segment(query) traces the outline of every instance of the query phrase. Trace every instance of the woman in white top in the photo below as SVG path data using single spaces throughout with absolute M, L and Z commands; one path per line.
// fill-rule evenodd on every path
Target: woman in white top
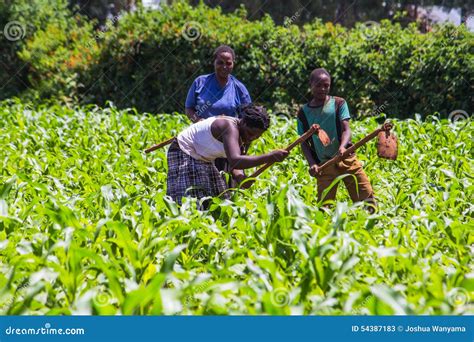
M 289 153 L 285 150 L 275 150 L 269 153 L 257 156 L 249 156 L 241 154 L 241 146 L 259 138 L 269 127 L 270 121 L 265 109 L 261 106 L 249 105 L 243 109 L 241 118 L 232 118 L 223 116 L 213 117 L 200 121 L 192 125 L 179 134 L 177 138 L 171 145 L 168 152 L 168 165 L 167 194 L 180 205 L 184 196 L 194 197 L 200 199 L 206 197 L 214 197 L 222 194 L 223 198 L 230 197 L 227 193 L 223 193 L 227 188 L 224 178 L 217 169 L 214 163 L 216 158 L 226 158 L 229 164 L 232 177 L 239 183 L 246 179 L 242 169 L 255 167 L 271 161 L 282 161 Z

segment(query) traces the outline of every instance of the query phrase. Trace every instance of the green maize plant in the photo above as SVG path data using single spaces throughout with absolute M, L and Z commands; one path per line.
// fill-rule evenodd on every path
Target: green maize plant
M 473 247 L 473 146 L 474 126 L 471 120 L 452 122 L 431 116 L 394 122 L 400 146 L 398 161 L 377 158 L 375 141 L 365 145 L 357 153 L 373 185 L 378 203 L 378 210 L 371 215 L 359 204 L 352 204 L 342 185 L 332 208 L 317 202 L 316 180 L 308 175 L 308 167 L 299 149 L 257 179 L 249 190 L 232 190 L 232 200 L 213 199 L 209 210 L 199 211 L 196 199 L 186 199 L 180 207 L 165 196 L 167 171 L 165 147 L 146 156 L 143 149 L 179 133 L 189 122 L 181 115 L 149 115 L 115 108 L 43 106 L 33 106 L 11 99 L 0 104 L 0 313 L 4 315 L 60 315 L 64 314 L 131 315 L 231 315 L 235 314 L 266 315 L 314 314 L 322 315 L 474 314 L 472 300 L 474 290 Z M 271 129 L 251 146 L 250 155 L 284 147 L 297 137 L 295 120 L 273 116 Z M 354 142 L 379 126 L 373 117 L 352 123 Z

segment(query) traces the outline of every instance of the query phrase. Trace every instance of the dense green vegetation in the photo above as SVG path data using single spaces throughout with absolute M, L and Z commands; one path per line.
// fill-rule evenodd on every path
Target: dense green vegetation
M 243 9 L 229 15 L 202 5 L 194 7 L 180 1 L 160 11 L 139 10 L 114 19 L 99 31 L 94 31 L 92 23 L 67 9 L 66 0 L 47 2 L 43 0 L 20 0 L 9 6 L 0 5 L 0 18 L 4 21 L 19 21 L 24 27 L 24 38 L 11 41 L 0 35 L 0 54 L 8 67 L 0 70 L 0 77 L 5 89 L 0 93 L 1 99 L 15 95 L 36 99 L 52 98 L 64 102 L 75 100 L 103 105 L 109 100 L 121 108 L 135 107 L 140 111 L 155 113 L 183 111 L 185 97 L 192 80 L 200 74 L 212 72 L 212 52 L 219 44 L 226 43 L 235 47 L 237 55 L 235 75 L 244 82 L 255 100 L 288 111 L 306 100 L 309 72 L 316 67 L 325 67 L 333 74 L 333 90 L 337 95 L 348 98 L 353 112 L 360 116 L 369 116 L 383 111 L 392 116 L 402 118 L 438 112 L 444 117 L 455 109 L 471 112 L 474 77 L 473 33 L 468 31 L 464 25 L 457 27 L 451 25 L 436 27 L 426 34 L 419 33 L 415 23 L 405 27 L 387 20 L 380 23 L 359 24 L 349 29 L 316 19 L 301 27 L 293 25 L 300 12 L 287 13 L 288 20 L 281 26 L 275 24 L 269 16 L 257 21 L 249 21 Z
M 401 143 L 398 161 L 378 160 L 374 141 L 357 153 L 374 186 L 379 202 L 379 211 L 371 216 L 359 206 L 350 204 L 345 189 L 338 192 L 338 204 L 331 209 L 322 208 L 316 201 L 315 179 L 309 178 L 306 165 L 299 150 L 263 175 L 251 189 L 237 192 L 230 202 L 215 199 L 209 211 L 197 211 L 195 201 L 187 201 L 180 209 L 165 197 L 166 173 L 166 148 L 145 156 L 143 149 L 176 133 L 188 124 L 181 115 L 137 115 L 136 111 L 93 107 L 27 106 L 15 100 L 0 104 L 0 142 L 0 312 L 4 314 L 293 314 L 465 314 L 474 312 L 469 299 L 474 290 L 474 273 L 472 262 L 473 228 L 472 139 L 474 128 L 471 120 L 453 123 L 430 116 L 425 122 L 418 120 L 395 121 L 395 130 Z M 251 154 L 287 145 L 296 136 L 295 122 L 273 117 L 273 127 L 252 147 Z M 353 124 L 355 140 L 377 127 L 375 120 L 371 118 Z

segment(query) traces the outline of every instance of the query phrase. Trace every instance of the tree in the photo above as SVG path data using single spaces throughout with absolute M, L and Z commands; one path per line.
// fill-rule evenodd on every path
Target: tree
M 90 19 L 96 19 L 98 22 L 98 27 L 103 26 L 106 22 L 106 20 L 112 18 L 116 17 L 123 11 L 130 11 L 134 9 L 142 1 L 138 0 L 96 0 L 92 1 L 88 0 L 69 0 L 70 8 L 79 13 L 86 16 Z
M 319 0 L 276 0 L 272 1 L 258 0 L 190 0 L 191 5 L 196 5 L 201 1 L 212 7 L 220 6 L 224 12 L 231 12 L 243 5 L 247 10 L 249 19 L 254 20 L 261 18 L 264 14 L 269 14 L 277 24 L 283 24 L 286 17 L 292 17 L 298 10 L 302 13 L 292 22 L 296 24 L 302 24 L 312 20 L 316 17 L 320 18 L 324 21 L 330 21 L 346 26 L 353 26 L 356 22 L 375 21 L 379 21 L 386 18 L 393 18 L 394 14 L 399 11 L 407 11 L 408 15 L 404 18 L 403 22 L 410 22 L 419 20 L 418 13 L 418 8 L 429 6 L 441 6 L 448 11 L 454 8 L 459 8 L 461 12 L 462 21 L 465 22 L 470 14 L 474 12 L 474 0 L 439 0 L 435 1 L 383 0 L 358 0 L 354 1 L 350 0 L 325 1 Z

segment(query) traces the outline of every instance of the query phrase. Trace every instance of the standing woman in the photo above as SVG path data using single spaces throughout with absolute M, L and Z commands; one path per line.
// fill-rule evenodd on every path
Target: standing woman
M 232 75 L 235 58 L 235 53 L 233 49 L 226 45 L 221 45 L 215 50 L 213 55 L 214 73 L 199 76 L 193 82 L 188 92 L 185 105 L 185 112 L 189 119 L 194 123 L 205 119 L 211 117 L 222 115 L 233 117 L 239 117 L 238 113 L 240 108 L 251 103 L 251 98 L 245 85 Z M 218 158 L 213 162 L 219 171 L 231 172 L 226 158 Z M 228 186 L 234 187 L 238 183 L 245 174 L 242 172 L 234 172 L 229 180 Z M 242 153 L 246 154 L 249 144 L 242 147 Z
M 199 76 L 193 82 L 188 92 L 185 105 L 185 112 L 189 119 L 194 123 L 206 118 L 222 115 L 233 117 L 238 117 L 237 112 L 240 106 L 251 103 L 251 98 L 245 85 L 232 75 L 234 66 L 235 56 L 233 49 L 226 45 L 220 45 L 214 52 L 214 73 Z

